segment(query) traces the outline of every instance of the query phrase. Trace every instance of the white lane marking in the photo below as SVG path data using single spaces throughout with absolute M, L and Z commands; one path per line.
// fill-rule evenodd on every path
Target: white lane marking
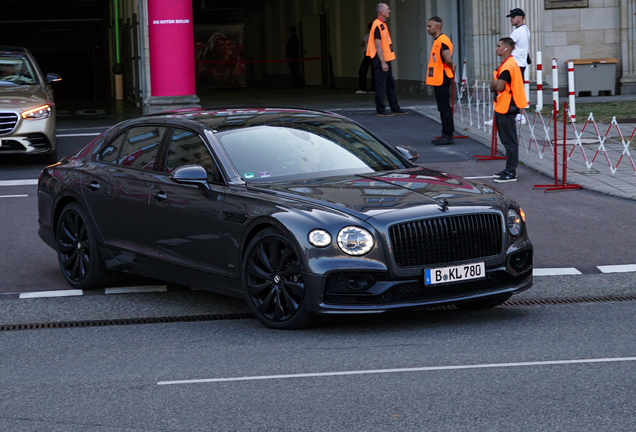
M 508 363 L 477 364 L 467 365 L 404 368 L 367 370 L 342 371 L 338 372 L 306 373 L 279 375 L 250 376 L 221 378 L 163 381 L 157 382 L 157 385 L 167 385 L 220 382 L 265 380 L 295 378 L 328 377 L 335 376 L 358 375 L 381 374 L 412 372 L 440 371 L 451 370 L 481 369 L 492 368 L 523 367 L 554 365 L 583 364 L 594 363 L 629 362 L 636 361 L 636 357 L 621 357 L 617 358 L 607 358 L 585 359 L 564 360 Z
M 543 268 L 545 269 L 538 268 L 534 268 L 533 271 L 533 276 L 545 276 L 568 275 L 581 275 L 581 272 L 575 268 Z
M 139 286 L 137 287 L 125 287 L 105 288 L 105 294 L 119 294 L 142 293 L 163 292 L 167 292 L 167 286 Z
M 101 134 L 102 133 L 78 133 L 74 134 L 56 134 L 56 137 L 78 137 L 93 136 L 97 136 Z
M 615 265 L 597 266 L 598 269 L 603 273 L 609 273 L 632 272 L 636 272 L 636 264 L 630 264 L 628 265 Z
M 26 194 L 23 194 L 19 195 L 0 195 L 0 198 L 15 198 L 24 197 L 28 197 L 28 195 Z
M 491 175 L 492 176 L 480 176 L 464 177 L 466 179 L 491 179 L 495 178 Z
M 34 292 L 26 292 L 20 293 L 19 298 L 21 299 L 36 298 L 55 297 L 78 296 L 84 295 L 82 290 L 75 289 L 73 290 L 46 291 Z
M 0 181 L 0 186 L 14 186 L 33 185 L 37 185 L 39 180 L 35 179 L 29 179 L 27 180 L 8 180 Z

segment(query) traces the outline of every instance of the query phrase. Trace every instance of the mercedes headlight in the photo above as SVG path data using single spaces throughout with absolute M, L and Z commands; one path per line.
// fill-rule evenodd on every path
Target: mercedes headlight
M 374 245 L 374 239 L 370 232 L 362 228 L 353 226 L 348 226 L 340 230 L 337 239 L 338 244 L 341 250 L 347 254 L 355 256 L 361 256 L 371 251 Z
M 49 104 L 41 106 L 22 112 L 21 115 L 23 119 L 32 120 L 46 119 L 51 116 L 52 109 Z
M 520 231 L 521 231 L 522 219 L 518 212 L 513 209 L 509 209 L 507 213 L 507 226 L 509 231 L 511 235 L 515 236 L 519 235 Z

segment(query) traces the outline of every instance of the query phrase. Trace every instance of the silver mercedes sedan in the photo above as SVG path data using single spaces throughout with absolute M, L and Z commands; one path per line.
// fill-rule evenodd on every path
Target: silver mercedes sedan
M 55 138 L 55 106 L 53 94 L 50 83 L 62 80 L 59 75 L 52 73 L 43 75 L 35 59 L 28 49 L 22 47 L 0 46 L 0 156 L 7 154 L 26 154 L 35 155 L 38 162 L 49 164 L 58 162 Z

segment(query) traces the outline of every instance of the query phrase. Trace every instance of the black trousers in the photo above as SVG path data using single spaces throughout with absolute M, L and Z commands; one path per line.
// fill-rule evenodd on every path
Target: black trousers
M 386 107 L 384 103 L 384 94 L 386 93 L 389 105 L 392 111 L 396 111 L 400 110 L 395 89 L 395 82 L 392 73 L 391 62 L 387 62 L 388 66 L 388 71 L 383 71 L 382 68 L 381 63 L 377 55 L 372 60 L 374 74 L 375 76 L 375 91 L 376 113 L 382 113 L 385 111 Z
M 506 151 L 506 170 L 516 174 L 516 169 L 518 165 L 519 151 L 516 122 L 516 114 L 502 114 L 495 112 L 495 121 L 499 136 Z
M 434 93 L 436 98 L 438 111 L 439 111 L 442 125 L 442 135 L 452 136 L 454 132 L 454 122 L 452 109 L 450 101 L 451 99 L 452 83 L 452 79 L 444 75 L 444 80 L 441 86 L 434 86 Z
M 367 91 L 367 74 L 370 67 L 371 69 L 371 85 L 368 91 L 375 91 L 375 75 L 373 71 L 372 63 L 372 59 L 368 56 L 365 55 L 362 61 L 358 71 L 359 77 L 359 90 Z

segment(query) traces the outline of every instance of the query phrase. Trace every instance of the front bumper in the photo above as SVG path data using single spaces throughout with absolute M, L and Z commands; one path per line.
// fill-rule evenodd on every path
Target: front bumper
M 55 111 L 49 118 L 37 120 L 26 120 L 21 118 L 19 112 L 5 112 L 0 110 L 0 118 L 8 122 L 9 117 L 16 118 L 14 127 L 9 133 L 0 134 L 0 155 L 5 154 L 44 154 L 54 152 L 56 148 L 55 131 L 56 124 L 55 119 Z
M 305 275 L 311 288 L 309 310 L 314 313 L 326 314 L 375 313 L 396 309 L 405 309 L 458 303 L 506 293 L 518 293 L 531 287 L 533 283 L 532 270 L 532 249 L 528 248 L 509 255 L 504 266 L 486 268 L 486 278 L 428 286 L 424 284 L 422 270 L 422 277 L 415 279 L 395 280 L 386 272 L 335 272 L 328 275 Z

